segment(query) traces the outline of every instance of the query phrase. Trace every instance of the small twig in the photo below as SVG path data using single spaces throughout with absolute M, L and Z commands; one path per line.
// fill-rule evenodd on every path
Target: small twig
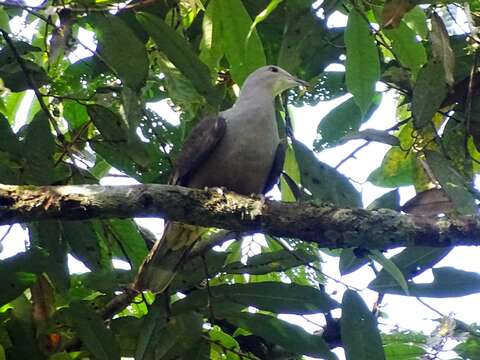
M 422 300 L 421 298 L 417 297 L 416 296 L 416 300 L 420 302 L 423 305 L 435 313 L 442 317 L 445 317 L 445 315 Z
M 366 141 L 366 142 L 358 147 L 354 150 L 346 157 L 338 163 L 335 167 L 335 169 L 337 169 L 347 161 L 352 158 L 355 158 L 356 153 L 362 149 L 370 144 L 370 141 Z
M 13 226 L 14 225 L 9 225 L 8 228 L 5 233 L 0 239 L 0 243 L 2 243 L 8 235 L 10 232 Z

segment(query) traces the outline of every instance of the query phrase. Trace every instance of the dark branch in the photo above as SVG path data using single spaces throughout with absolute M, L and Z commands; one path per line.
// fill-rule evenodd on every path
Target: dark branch
M 391 210 L 340 209 L 329 205 L 320 205 L 312 203 L 287 203 L 242 196 L 219 189 L 208 189 L 202 190 L 166 185 L 101 186 L 97 185 L 71 186 L 45 186 L 41 187 L 0 185 L 0 225 L 51 219 L 77 219 L 149 217 L 156 216 L 196 225 L 221 228 L 241 233 L 263 232 L 275 236 L 297 238 L 310 242 L 318 243 L 320 247 L 335 248 L 358 247 L 372 249 L 385 249 L 403 246 L 433 246 L 440 247 L 460 245 L 480 245 L 480 218 L 474 216 L 451 219 L 446 217 L 433 219 L 401 214 Z

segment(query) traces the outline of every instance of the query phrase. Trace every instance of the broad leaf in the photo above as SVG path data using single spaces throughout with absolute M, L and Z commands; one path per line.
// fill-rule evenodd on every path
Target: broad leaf
M 218 93 L 212 84 L 212 80 L 207 66 L 200 61 L 188 42 L 169 26 L 160 18 L 148 13 L 138 13 L 137 18 L 147 32 L 152 38 L 157 46 L 169 59 L 191 82 L 200 95 L 204 96 L 212 105 L 217 105 L 219 101 Z
M 245 273 L 258 275 L 273 272 L 285 271 L 286 270 L 298 266 L 307 264 L 314 261 L 318 260 L 318 257 L 301 250 L 281 250 L 279 251 L 264 253 L 250 257 L 248 259 L 246 265 L 239 261 L 228 264 L 224 269 L 225 272 L 233 274 L 243 274 Z
M 320 201 L 329 202 L 341 207 L 361 207 L 362 204 L 360 195 L 347 178 L 331 167 L 326 164 L 319 161 L 315 156 L 313 152 L 308 149 L 305 145 L 294 139 L 293 144 L 295 155 L 300 169 L 302 185 L 306 187 L 312 194 L 315 199 Z
M 109 360 L 118 360 L 120 357 L 120 348 L 112 331 L 106 327 L 101 317 L 95 312 L 84 302 L 75 301 L 70 304 L 69 309 L 73 322 L 75 330 L 85 346 L 95 358 Z
M 99 52 L 102 58 L 115 72 L 125 85 L 138 91 L 143 85 L 146 79 L 148 71 L 148 56 L 145 46 L 127 24 L 117 16 L 105 15 L 93 12 L 89 16 L 87 20 L 95 26 L 96 34 L 99 44 Z
M 376 261 L 382 265 L 382 269 L 389 273 L 392 277 L 402 289 L 406 295 L 409 295 L 408 285 L 406 280 L 404 276 L 400 270 L 393 261 L 385 257 L 380 251 L 376 250 L 371 250 L 369 256 L 371 259 Z
M 402 21 L 399 26 L 399 27 L 393 30 L 384 30 L 385 34 L 392 40 L 392 50 L 402 65 L 411 70 L 414 78 L 415 78 L 419 70 L 427 62 L 427 57 L 425 49 L 421 43 L 417 41 L 415 32 L 412 30 Z
M 210 293 L 206 290 L 197 291 L 185 299 L 175 303 L 175 308 L 178 313 L 187 309 L 204 308 L 205 310 L 210 302 L 215 310 L 215 303 L 227 302 L 244 306 L 242 307 L 253 306 L 262 309 L 278 313 L 309 314 L 319 312 L 325 312 L 338 307 L 337 303 L 323 292 L 312 287 L 294 284 L 287 284 L 279 282 L 259 282 L 255 283 L 210 286 Z
M 242 85 L 247 76 L 259 67 L 266 65 L 266 60 L 263 47 L 260 38 L 255 30 L 249 33 L 253 23 L 241 0 L 231 0 L 227 1 L 217 0 L 211 0 L 218 2 L 221 8 L 222 30 L 224 48 L 226 57 L 230 64 L 232 76 L 237 84 Z
M 341 334 L 347 360 L 384 360 L 385 356 L 376 321 L 373 315 L 367 307 L 361 297 L 355 292 L 351 290 L 347 290 L 343 297 L 342 303 Z
M 74 256 L 83 262 L 89 269 L 94 270 L 106 269 L 111 267 L 103 240 L 95 227 L 97 223 L 90 221 L 62 221 L 61 225 L 62 233 L 62 239 L 68 243 Z
M 450 252 L 451 248 L 410 247 L 389 259 L 400 269 L 405 279 L 409 280 L 430 268 L 443 258 Z M 369 285 L 369 288 L 383 293 L 385 288 L 399 288 L 398 284 L 387 271 L 382 269 L 377 276 Z
M 433 59 L 420 69 L 413 93 L 412 108 L 412 113 L 414 120 L 414 124 L 416 129 L 424 128 L 430 124 L 434 116 L 439 109 L 447 93 L 447 89 L 444 70 L 440 61 Z
M 449 161 L 438 152 L 428 151 L 426 154 L 427 161 L 434 175 L 455 205 L 457 211 L 463 214 L 477 214 L 477 206 L 466 179 L 455 170 L 449 163 Z
M 249 331 L 261 337 L 270 342 L 281 346 L 291 352 L 329 360 L 335 360 L 336 356 L 330 352 L 328 346 L 322 338 L 318 335 L 312 335 L 308 333 L 299 326 L 291 324 L 268 315 L 258 314 L 254 314 L 243 312 L 235 315 L 228 316 L 226 319 L 233 324 Z
M 354 96 L 355 101 L 361 110 L 362 114 L 366 114 L 373 100 L 375 93 L 375 86 L 380 77 L 380 67 L 378 51 L 368 25 L 362 16 L 354 8 L 349 14 L 347 26 L 345 33 L 345 44 L 347 48 L 346 71 L 346 80 L 347 88 Z

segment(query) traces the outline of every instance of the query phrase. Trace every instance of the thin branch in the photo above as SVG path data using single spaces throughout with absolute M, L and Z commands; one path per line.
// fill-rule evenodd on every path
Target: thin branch
M 335 169 L 337 169 L 347 161 L 352 158 L 355 158 L 355 156 L 357 153 L 359 151 L 364 148 L 370 144 L 370 141 L 366 141 L 366 142 L 355 149 L 346 157 L 338 163 L 335 167 Z

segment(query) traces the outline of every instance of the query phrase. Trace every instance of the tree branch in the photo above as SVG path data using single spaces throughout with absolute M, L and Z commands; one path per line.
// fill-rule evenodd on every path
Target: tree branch
M 106 186 L 94 185 L 72 186 L 20 186 L 0 185 L 0 225 L 51 219 L 76 220 L 99 218 L 164 217 L 172 220 L 201 226 L 222 228 L 241 233 L 263 232 L 274 236 L 298 238 L 308 242 L 314 242 L 325 248 L 337 248 L 358 247 L 370 249 L 384 249 L 407 246 L 429 246 L 442 247 L 460 245 L 480 245 L 480 218 L 476 216 L 451 218 L 446 217 L 434 219 L 401 214 L 389 209 L 372 210 L 340 208 L 307 202 L 288 203 L 243 196 L 216 188 L 202 190 L 168 185 L 151 185 Z

